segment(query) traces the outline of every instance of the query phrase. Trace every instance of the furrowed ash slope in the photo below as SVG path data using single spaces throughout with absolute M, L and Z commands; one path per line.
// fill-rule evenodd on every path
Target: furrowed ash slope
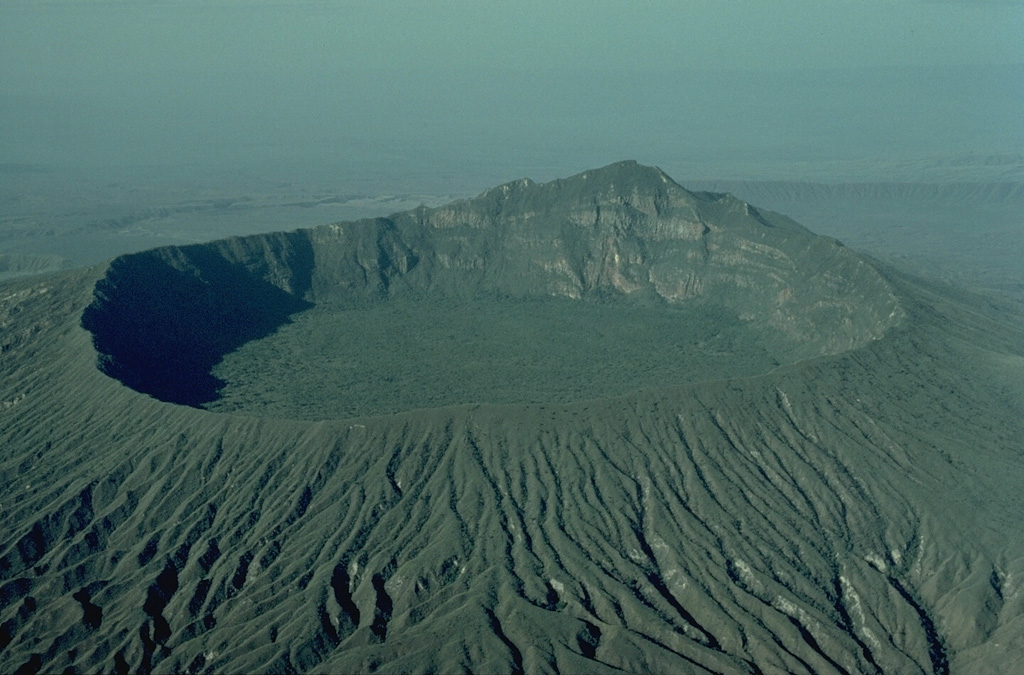
M 656 170 L 625 163 L 547 184 L 512 183 L 465 202 L 358 223 L 125 256 L 106 266 L 5 283 L 0 289 L 0 499 L 5 524 L 0 541 L 0 669 L 181 672 L 663 671 L 668 672 L 991 672 L 1024 664 L 1022 573 L 1024 319 L 994 301 L 950 295 L 814 236 L 787 220 L 725 196 L 688 193 Z M 673 306 L 723 312 L 778 333 L 782 365 L 732 378 L 669 382 L 625 394 L 566 403 L 496 404 L 486 401 L 357 418 L 304 421 L 202 411 L 216 384 L 179 396 L 168 374 L 146 379 L 148 365 L 178 358 L 198 378 L 228 351 L 263 339 L 304 312 L 434 298 L 539 299 L 549 297 L 662 311 Z M 159 289 L 188 302 L 188 314 L 162 300 Z

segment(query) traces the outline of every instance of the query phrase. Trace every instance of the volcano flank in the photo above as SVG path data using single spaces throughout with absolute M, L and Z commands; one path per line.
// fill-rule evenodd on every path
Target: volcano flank
M 547 183 L 513 181 L 470 199 L 381 218 L 127 254 L 98 267 L 14 280 L 0 285 L 0 511 L 0 670 L 137 672 L 614 672 L 1004 672 L 1024 665 L 1024 318 L 1010 303 L 929 285 L 727 194 L 688 191 L 656 168 L 623 162 Z
M 524 180 L 494 188 L 475 198 L 435 209 L 422 208 L 383 219 L 342 224 L 287 234 L 226 240 L 217 244 L 159 249 L 114 260 L 82 322 L 93 333 L 104 371 L 136 390 L 166 401 L 197 406 L 217 402 L 216 409 L 306 417 L 338 417 L 462 403 L 567 402 L 698 380 L 755 374 L 784 362 L 849 349 L 881 336 L 903 313 L 887 282 L 864 259 L 776 214 L 766 214 L 727 195 L 689 193 L 657 169 L 626 162 L 543 185 Z

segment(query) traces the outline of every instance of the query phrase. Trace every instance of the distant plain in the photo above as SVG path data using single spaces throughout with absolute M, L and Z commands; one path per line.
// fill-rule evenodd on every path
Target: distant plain
M 355 167 L 335 165 L 289 173 L 270 169 L 226 170 L 151 167 L 133 171 L 79 170 L 39 165 L 0 165 L 0 279 L 38 271 L 98 263 L 120 254 L 163 245 L 174 245 L 386 215 L 420 205 L 435 206 L 462 197 L 470 197 L 499 181 L 527 177 L 545 181 L 559 174 L 547 163 L 526 174 L 511 165 L 504 173 L 492 166 L 476 179 L 469 174 L 450 182 L 422 167 L 409 167 L 389 176 L 377 169 L 361 172 Z M 723 162 L 663 164 L 663 168 L 689 189 L 724 192 L 791 217 L 818 234 L 834 237 L 851 247 L 927 277 L 977 289 L 990 289 L 1024 301 L 1024 155 L 955 156 L 900 162 Z
M 989 672 L 994 664 L 1021 663 L 1020 512 L 1021 313 L 1010 299 L 1021 270 L 1008 258 L 1019 189 L 951 184 L 760 184 L 747 179 L 732 186 L 819 214 L 837 237 L 900 264 L 921 253 L 940 284 L 915 279 L 730 198 L 674 194 L 707 210 L 712 261 L 730 280 L 710 300 L 755 299 L 767 287 L 773 306 L 785 305 L 777 285 L 791 279 L 808 315 L 816 311 L 819 287 L 878 311 L 878 327 L 830 312 L 813 352 L 803 354 L 758 319 L 746 325 L 708 303 L 695 312 L 658 306 L 635 293 L 628 304 L 593 293 L 582 301 L 466 297 L 420 298 L 397 291 L 388 302 L 328 307 L 354 277 L 380 299 L 377 273 L 385 267 L 429 283 L 431 253 L 373 233 L 417 239 L 419 210 L 387 220 L 317 230 L 337 274 L 317 278 L 296 246 L 307 237 L 271 235 L 132 256 L 78 271 L 49 273 L 56 246 L 67 266 L 172 240 L 179 244 L 259 229 L 261 214 L 298 226 L 346 207 L 365 217 L 410 201 L 440 199 L 426 190 L 365 191 L 289 185 L 259 191 L 237 187 L 94 206 L 56 202 L 50 228 L 11 227 L 7 241 L 20 247 L 0 295 L 3 506 L 14 524 L 3 540 L 3 661 L 8 667 L 171 671 L 406 671 Z M 143 350 L 143 372 L 193 351 L 160 341 L 180 327 L 224 337 L 200 317 L 257 319 L 267 290 L 289 289 L 323 305 L 299 302 L 275 331 L 225 354 L 211 374 L 228 382 L 209 412 L 133 391 L 97 368 L 131 352 L 104 352 L 102 335 L 119 335 Z M 586 232 L 594 212 L 618 239 L 580 238 L 596 283 L 648 278 L 604 276 L 631 243 L 629 229 L 653 224 L 686 238 L 685 208 L 659 212 L 651 195 L 669 183 L 651 171 L 619 165 L 601 170 L 605 187 L 589 196 L 579 175 L 562 196 L 573 209 L 545 223 Z M 1002 221 L 979 218 L 971 229 L 997 264 L 976 270 L 962 256 L 970 235 L 937 247 L 914 246 L 930 225 L 963 234 L 964 204 L 994 203 Z M 433 211 L 433 236 L 471 239 L 487 218 L 445 229 L 446 216 L 488 214 L 513 190 L 496 190 L 467 206 Z M 511 219 L 490 224 L 492 233 L 530 221 L 523 203 L 508 196 Z M 528 268 L 547 271 L 552 247 L 542 228 Z M 830 334 L 845 326 L 860 335 L 853 348 L 834 353 Z M 106 334 L 84 317 L 108 306 Z M 515 182 L 536 199 L 562 192 Z
M 407 672 L 1024 673 L 1024 52 L 1024 6 L 1014 2 L 812 3 L 586 3 L 387 3 L 0 1 L 0 582 L 0 672 Z

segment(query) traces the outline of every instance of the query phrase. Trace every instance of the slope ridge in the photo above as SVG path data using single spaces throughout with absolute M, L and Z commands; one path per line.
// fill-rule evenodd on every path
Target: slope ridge
M 163 400 L 197 406 L 215 402 L 225 382 L 210 371 L 228 352 L 273 333 L 294 315 L 315 306 L 321 311 L 306 318 L 302 333 L 317 334 L 328 314 L 400 300 L 509 300 L 561 298 L 590 303 L 615 302 L 652 309 L 684 309 L 697 315 L 719 315 L 758 330 L 735 341 L 771 353 L 764 370 L 782 361 L 848 349 L 880 337 L 904 315 L 897 298 L 869 261 L 831 240 L 815 236 L 787 218 L 760 210 L 727 195 L 689 193 L 657 168 L 624 162 L 541 185 L 525 179 L 487 190 L 478 197 L 430 209 L 423 207 L 381 219 L 337 224 L 289 233 L 232 239 L 210 244 L 165 248 L 116 258 L 96 288 L 96 299 L 83 315 L 83 325 L 93 332 L 103 371 L 133 388 Z M 688 323 L 680 314 L 681 331 Z
M 1022 378 L 1024 317 L 989 299 L 952 295 L 878 266 L 906 316 L 878 339 L 745 378 L 671 386 L 573 405 L 470 405 L 354 419 L 305 422 L 215 414 L 154 399 L 124 386 L 96 369 L 93 336 L 79 321 L 109 269 L 100 267 L 0 285 L 0 451 L 0 669 L 175 672 L 499 671 L 836 672 L 993 672 L 1024 664 L 1021 513 L 1024 503 Z
M 931 361 L 903 353 L 917 334 L 884 339 L 867 350 L 790 367 L 772 375 L 564 408 L 475 406 L 354 422 L 310 425 L 253 421 L 181 409 L 119 389 L 120 406 L 98 401 L 73 415 L 84 424 L 48 434 L 46 457 L 80 465 L 55 485 L 25 489 L 11 520 L 33 523 L 3 548 L 9 604 L 5 616 L 17 658 L 29 659 L 26 647 L 56 664 L 67 655 L 22 643 L 25 637 L 50 633 L 81 640 L 95 630 L 125 638 L 71 661 L 86 669 L 121 660 L 159 670 L 409 669 L 538 669 L 548 662 L 565 671 L 612 667 L 724 672 L 782 669 L 792 672 L 939 671 L 959 653 L 1010 637 L 1020 599 L 1007 585 L 1020 571 L 1020 551 L 990 555 L 974 536 L 953 535 L 941 520 L 960 522 L 973 499 L 958 464 L 934 453 L 934 442 L 954 429 L 963 447 L 1006 448 L 1012 429 L 978 429 L 973 404 L 950 411 L 922 406 L 943 428 L 923 434 L 928 425 L 885 410 L 917 391 Z M 111 436 L 138 448 L 124 457 L 106 452 L 84 473 L 75 448 L 96 448 Z M 58 418 L 67 418 L 85 392 L 73 391 L 56 403 Z M 957 626 L 966 602 L 975 604 L 980 625 Z M 989 539 L 1004 535 L 1013 511 L 1004 506 Z M 79 606 L 100 607 L 103 622 L 90 629 Z M 43 613 L 26 610 L 25 598 L 59 603 Z M 5 423 L 5 448 L 27 429 Z M 4 466 L 35 485 L 35 468 Z M 83 388 L 117 386 L 97 373 Z M 44 378 L 11 411 L 30 402 L 46 384 Z M 925 397 L 943 400 L 941 380 Z M 960 382 L 956 369 L 938 379 Z M 478 630 L 480 643 L 461 643 Z M 927 498 L 941 484 L 942 500 Z

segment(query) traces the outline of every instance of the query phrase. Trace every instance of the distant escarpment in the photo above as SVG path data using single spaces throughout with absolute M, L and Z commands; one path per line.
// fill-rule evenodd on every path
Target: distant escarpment
M 95 289 L 95 300 L 83 315 L 83 325 L 93 333 L 102 370 L 136 390 L 170 402 L 201 406 L 215 399 L 222 383 L 210 370 L 224 355 L 246 343 L 270 335 L 296 313 L 315 306 L 342 310 L 398 299 L 528 299 L 549 298 L 714 312 L 773 331 L 787 340 L 782 361 L 847 350 L 881 336 L 904 315 L 898 299 L 869 261 L 833 240 L 816 236 L 784 216 L 762 211 L 727 194 L 690 193 L 658 169 L 625 162 L 540 185 L 525 179 L 493 188 L 476 197 L 435 208 L 422 207 L 385 218 L 343 223 L 289 233 L 236 238 L 200 245 L 163 248 L 115 259 Z

